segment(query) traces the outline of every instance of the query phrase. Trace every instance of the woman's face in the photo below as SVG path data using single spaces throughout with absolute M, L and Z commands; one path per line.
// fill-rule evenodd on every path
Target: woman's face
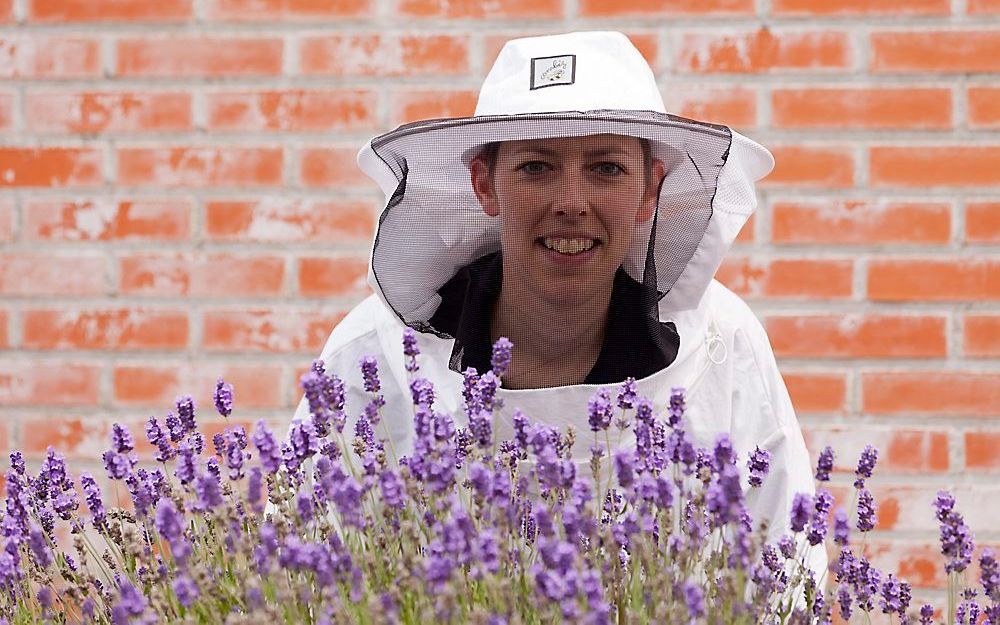
M 647 175 L 641 142 L 633 137 L 605 134 L 589 136 L 512 141 L 500 143 L 491 175 L 489 164 L 477 157 L 471 164 L 472 184 L 486 214 L 500 217 L 502 250 L 505 262 L 524 282 L 525 287 L 538 290 L 550 300 L 570 303 L 599 289 L 609 293 L 615 273 L 625 258 L 635 227 L 651 218 L 655 209 L 659 183 L 663 176 L 663 163 L 652 161 L 651 172 Z

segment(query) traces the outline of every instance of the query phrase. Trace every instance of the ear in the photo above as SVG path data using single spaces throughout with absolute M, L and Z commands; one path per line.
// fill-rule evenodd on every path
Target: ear
M 499 215 L 499 206 L 496 197 L 495 189 L 487 165 L 482 159 L 477 156 L 470 163 L 470 171 L 472 188 L 485 213 L 492 217 Z
M 641 207 L 636 219 L 636 223 L 643 223 L 651 219 L 657 207 L 660 186 L 665 174 L 665 167 L 662 161 L 658 159 L 653 159 L 651 169 L 652 176 L 645 190 Z

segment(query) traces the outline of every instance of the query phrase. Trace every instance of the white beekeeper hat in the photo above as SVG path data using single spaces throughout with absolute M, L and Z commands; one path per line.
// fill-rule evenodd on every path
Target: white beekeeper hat
M 426 120 L 408 124 L 372 139 L 358 154 L 358 166 L 378 184 L 386 196 L 372 249 L 368 283 L 403 322 L 421 331 L 435 331 L 426 324 L 442 301 L 437 290 L 465 265 L 500 249 L 499 220 L 484 213 L 473 191 L 467 166 L 484 145 L 500 141 L 600 134 L 626 135 L 650 140 L 653 157 L 662 160 L 667 168 L 654 218 L 637 227 L 623 267 L 633 279 L 654 290 L 660 316 L 695 307 L 731 243 L 756 206 L 754 182 L 772 170 L 774 160 L 768 150 L 727 127 L 668 114 L 650 66 L 625 35 L 617 32 L 579 32 L 517 39 L 506 42 L 482 86 L 474 117 Z

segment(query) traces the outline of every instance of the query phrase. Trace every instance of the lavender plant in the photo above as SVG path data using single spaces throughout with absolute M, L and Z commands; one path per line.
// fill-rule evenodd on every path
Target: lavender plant
M 386 437 L 377 361 L 367 356 L 359 364 L 369 402 L 355 419 L 347 419 L 343 381 L 317 361 L 300 381 L 311 413 L 280 442 L 261 420 L 250 433 L 234 423 L 207 443 L 197 427 L 194 402 L 185 396 L 164 419 L 150 418 L 144 429 L 157 466 L 141 465 L 130 432 L 115 423 L 104 461 L 107 480 L 130 494 L 127 507 L 106 504 L 95 476 L 84 473 L 75 484 L 62 457 L 50 448 L 37 476 L 30 474 L 19 451 L 11 454 L 6 481 L 6 509 L 0 522 L 0 623 L 318 623 L 730 623 L 831 623 L 835 611 L 842 617 L 887 615 L 890 621 L 930 623 L 935 611 L 928 605 L 911 611 L 911 586 L 878 570 L 865 556 L 864 539 L 875 524 L 876 505 L 865 485 L 877 461 L 877 450 L 866 448 L 857 470 L 855 526 L 863 540 L 852 545 L 849 515 L 825 488 L 794 497 L 789 533 L 770 545 L 766 522 L 755 525 L 746 509 L 745 492 L 766 481 L 771 457 L 761 448 L 740 459 L 724 434 L 709 448 L 698 447 L 686 432 L 684 390 L 674 388 L 667 411 L 658 416 L 630 378 L 616 390 L 601 388 L 588 403 L 589 432 L 558 431 L 515 410 L 513 439 L 497 441 L 491 424 L 502 403 L 496 392 L 510 362 L 511 344 L 505 338 L 496 343 L 490 372 L 464 371 L 464 426 L 434 406 L 435 388 L 419 374 L 417 337 L 409 329 L 402 336 L 413 406 L 413 452 L 399 458 Z M 1000 623 L 1000 574 L 993 552 L 981 551 L 982 595 L 960 585 L 974 552 L 972 537 L 949 494 L 940 492 L 936 505 L 952 588 L 947 623 Z M 807 552 L 827 544 L 831 517 L 837 554 L 827 574 L 809 569 Z M 216 411 L 228 420 L 233 410 L 233 388 L 220 379 L 215 394 Z M 833 450 L 821 452 L 815 478 L 824 486 L 833 467 Z M 611 445 L 628 428 L 634 433 L 634 449 Z M 589 462 L 574 461 L 576 444 L 589 444 Z M 60 548 L 59 529 L 68 527 L 70 547 Z M 740 462 L 749 477 L 746 488 L 741 484 Z

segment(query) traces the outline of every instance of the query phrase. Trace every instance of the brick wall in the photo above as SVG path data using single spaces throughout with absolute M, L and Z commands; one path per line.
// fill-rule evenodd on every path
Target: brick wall
M 877 491 L 882 503 L 879 529 L 868 542 L 882 564 L 898 570 L 934 599 L 942 582 L 930 503 L 937 488 L 953 488 L 978 538 L 997 544 L 1000 404 L 1000 1 L 991 0 L 275 0 L 0 0 L 0 448 L 20 447 L 37 458 L 52 443 L 83 465 L 103 448 L 110 421 L 123 419 L 136 427 L 151 414 L 164 414 L 177 394 L 190 391 L 205 409 L 217 374 L 235 384 L 237 409 L 247 420 L 287 418 L 298 396 L 294 382 L 343 314 L 366 294 L 365 256 L 380 196 L 354 167 L 354 153 L 369 136 L 416 118 L 471 115 L 480 82 L 507 37 L 569 30 L 615 28 L 629 34 L 657 72 L 670 111 L 733 126 L 773 149 L 778 166 L 761 188 L 762 209 L 748 225 L 718 277 L 747 299 L 764 320 L 812 450 L 833 443 L 847 469 L 867 441 L 882 449 Z

